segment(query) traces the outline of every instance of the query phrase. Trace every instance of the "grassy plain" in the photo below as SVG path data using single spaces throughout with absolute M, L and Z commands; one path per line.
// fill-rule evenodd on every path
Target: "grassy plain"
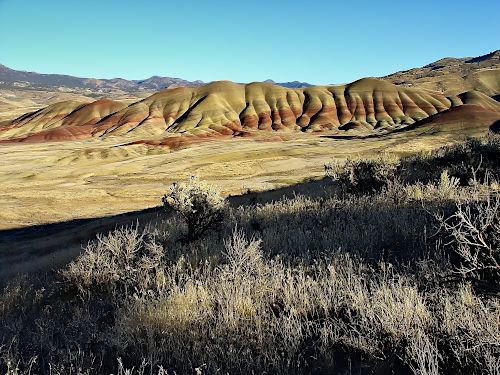
M 263 191 L 302 181 L 306 179 L 323 177 L 323 165 L 333 159 L 343 159 L 354 156 L 369 157 L 385 152 L 401 156 L 432 149 L 463 138 L 462 132 L 433 132 L 418 129 L 377 138 L 355 139 L 308 134 L 279 133 L 286 141 L 276 141 L 276 133 L 250 139 L 232 139 L 212 140 L 170 152 L 167 147 L 140 145 L 125 145 L 112 140 L 95 140 L 52 143 L 0 145 L 0 196 L 0 229 L 6 229 L 68 220 L 78 218 L 99 217 L 157 206 L 168 185 L 174 181 L 187 179 L 191 175 L 197 175 L 221 188 L 223 195 L 236 195 L 248 190 Z M 477 128 L 476 135 L 485 133 L 487 129 Z

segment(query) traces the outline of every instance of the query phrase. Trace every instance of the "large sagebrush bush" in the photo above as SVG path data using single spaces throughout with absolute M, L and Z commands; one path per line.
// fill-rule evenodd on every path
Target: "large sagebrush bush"
M 191 176 L 189 180 L 185 182 L 177 182 L 173 183 L 169 191 L 163 196 L 162 201 L 166 208 L 171 208 L 182 217 L 187 226 L 187 240 L 193 240 L 198 238 L 206 231 L 222 221 L 227 207 L 227 202 L 221 195 L 219 190 L 194 176 Z

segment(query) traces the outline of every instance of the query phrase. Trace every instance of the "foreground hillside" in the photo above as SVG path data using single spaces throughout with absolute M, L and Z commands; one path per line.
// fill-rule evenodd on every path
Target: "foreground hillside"
M 326 165 L 327 178 L 334 180 L 321 190 L 296 186 L 296 196 L 264 204 L 250 203 L 229 207 L 216 189 L 194 178 L 165 188 L 164 211 L 162 218 L 117 229 L 90 242 L 75 259 L 53 271 L 24 276 L 0 287 L 0 372 L 11 374 L 212 374 L 217 373 L 266 374 L 497 374 L 500 370 L 500 268 L 499 237 L 500 203 L 498 192 L 500 141 L 492 137 L 479 140 L 470 140 L 432 152 L 403 158 L 352 159 L 344 163 L 334 162 Z

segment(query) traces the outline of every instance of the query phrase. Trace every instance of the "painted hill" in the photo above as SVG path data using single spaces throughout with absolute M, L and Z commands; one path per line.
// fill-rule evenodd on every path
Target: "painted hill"
M 68 101 L 57 103 L 35 112 L 22 116 L 15 121 L 1 128 L 0 132 L 6 137 L 13 135 L 26 134 L 30 141 L 63 140 L 74 139 L 84 139 L 89 138 L 89 134 L 92 130 L 92 126 L 110 114 L 120 110 L 126 106 L 125 104 L 107 99 L 103 99 L 90 103 L 83 103 L 75 101 Z
M 500 94 L 500 49 L 485 55 L 477 57 L 455 58 L 448 57 L 429 64 L 421 68 L 416 68 L 404 71 L 397 72 L 382 78 L 392 83 L 407 87 L 416 87 L 445 93 L 447 95 L 456 95 L 463 92 L 474 90 L 482 92 L 490 96 L 494 96 Z
M 487 114 L 493 120 L 500 119 L 500 103 L 479 92 L 471 92 L 456 96 L 447 96 L 418 89 L 398 86 L 377 78 L 366 78 L 346 85 L 287 88 L 267 83 L 254 83 L 242 85 L 226 81 L 214 82 L 198 88 L 178 88 L 162 91 L 129 105 L 109 100 L 101 100 L 88 104 L 73 101 L 54 104 L 38 111 L 24 115 L 0 128 L 0 138 L 5 142 L 19 142 L 61 141 L 77 139 L 117 137 L 129 140 L 174 147 L 209 137 L 234 136 L 250 136 L 265 132 L 340 132 L 344 131 L 371 134 L 381 134 L 409 126 L 439 113 L 443 113 L 457 107 L 463 107 L 460 113 L 465 114 L 470 110 Z

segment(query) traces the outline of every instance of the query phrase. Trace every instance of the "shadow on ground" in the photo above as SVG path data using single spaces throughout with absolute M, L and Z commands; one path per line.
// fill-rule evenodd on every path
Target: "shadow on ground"
M 2 268 L 0 275 L 0 284 L 20 274 L 46 271 L 64 265 L 76 257 L 82 251 L 82 245 L 93 239 L 100 233 L 106 233 L 118 227 L 138 224 L 142 226 L 155 222 L 167 214 L 162 206 L 161 206 L 104 217 L 72 220 L 63 222 L 12 229 L 0 231 L 0 264 Z M 243 195 L 227 197 L 232 207 L 254 204 L 263 204 L 280 199 L 284 197 L 291 198 L 298 194 L 314 197 L 324 195 L 326 189 L 331 189 L 335 184 L 329 179 L 325 178 L 321 180 L 314 180 L 265 192 L 249 192 Z

